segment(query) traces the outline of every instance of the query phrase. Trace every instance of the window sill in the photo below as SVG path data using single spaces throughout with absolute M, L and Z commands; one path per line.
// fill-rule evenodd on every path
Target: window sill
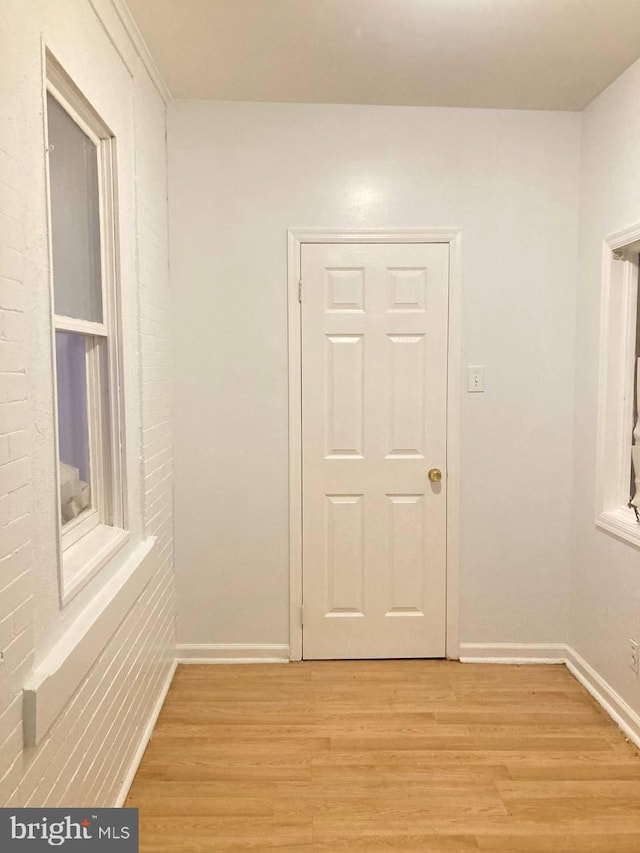
M 33 670 L 24 687 L 23 720 L 25 745 L 34 746 L 40 743 L 85 678 L 104 649 L 157 570 L 156 537 L 151 537 L 139 543 L 120 569 L 93 598 L 70 625 L 56 644 Z
M 607 511 L 600 514 L 596 521 L 596 526 L 601 529 L 634 546 L 640 548 L 640 523 L 636 522 L 634 510 L 624 507 L 615 510 Z
M 130 537 L 129 531 L 104 525 L 98 524 L 88 533 L 63 552 L 62 559 L 62 587 L 61 602 L 63 606 L 67 605 L 80 591 L 116 554 L 126 543 Z

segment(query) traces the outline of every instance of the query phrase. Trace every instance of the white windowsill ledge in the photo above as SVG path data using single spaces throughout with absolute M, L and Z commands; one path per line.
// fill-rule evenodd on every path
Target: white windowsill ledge
M 62 589 L 61 602 L 63 606 L 67 605 L 90 580 L 107 564 L 126 543 L 130 537 L 129 531 L 99 524 L 63 552 L 62 563 Z
M 631 544 L 636 547 L 640 548 L 640 523 L 636 522 L 635 514 L 631 508 L 622 507 L 618 509 L 602 512 L 596 520 L 596 526 L 601 529 Z
M 23 715 L 25 746 L 36 746 L 41 741 L 83 681 L 110 640 L 153 576 L 157 568 L 155 548 L 156 537 L 150 537 L 138 544 L 119 570 L 89 602 L 85 608 L 69 626 L 61 638 L 32 672 L 24 688 Z

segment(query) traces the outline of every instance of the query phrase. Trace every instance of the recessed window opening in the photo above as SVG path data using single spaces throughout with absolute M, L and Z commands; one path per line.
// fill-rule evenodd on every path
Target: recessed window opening
M 635 346 L 634 356 L 633 409 L 633 426 L 631 438 L 631 477 L 629 506 L 633 508 L 636 519 L 640 524 L 640 414 L 639 410 L 640 402 L 640 300 L 636 297 L 640 289 L 640 281 L 636 286 Z M 640 263 L 636 260 L 640 270 Z
M 640 243 L 640 224 L 608 237 L 604 242 L 600 342 L 600 381 L 598 408 L 597 467 L 596 486 L 596 525 L 605 531 L 640 547 L 640 303 L 639 297 Z
M 99 560 L 92 559 L 92 551 L 104 553 L 110 529 L 122 532 L 125 526 L 125 504 L 123 490 L 123 409 L 121 401 L 116 226 L 116 139 L 54 59 L 48 56 L 46 104 L 47 161 L 54 354 L 58 492 L 58 506 L 62 560 L 62 594 L 77 587 L 97 570 Z M 82 543 L 82 563 L 72 557 Z

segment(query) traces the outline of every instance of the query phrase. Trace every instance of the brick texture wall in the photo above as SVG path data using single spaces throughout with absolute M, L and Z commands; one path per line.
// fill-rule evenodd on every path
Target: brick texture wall
M 172 507 L 171 353 L 167 235 L 166 107 L 119 21 L 112 0 L 39 0 L 31 5 L 13 1 L 5 19 L 12 21 L 7 39 L 13 47 L 0 62 L 0 82 L 6 95 L 0 108 L 0 648 L 5 654 L 0 666 L 0 805 L 105 806 L 116 804 L 174 662 L 174 601 Z M 105 39 L 115 45 L 130 74 L 135 113 L 136 251 L 138 302 L 137 332 L 142 420 L 141 431 L 143 478 L 142 511 L 145 535 L 157 537 L 155 573 L 41 743 L 35 748 L 23 749 L 22 718 L 22 689 L 37 653 L 34 625 L 38 617 L 32 593 L 35 571 L 30 544 L 33 528 L 32 456 L 38 406 L 29 398 L 28 349 L 30 289 L 39 286 L 45 262 L 32 254 L 41 250 L 41 242 L 25 240 L 25 225 L 44 202 L 29 189 L 39 184 L 25 179 L 24 137 L 31 113 L 35 127 L 43 104 L 24 97 L 24 91 L 42 92 L 38 78 L 21 89 L 15 76 L 16 97 L 11 97 L 11 64 L 24 66 L 26 74 L 37 74 L 39 67 L 39 29 L 72 27 L 87 33 L 87 44 L 78 43 L 78 53 L 91 49 L 90 39 Z M 30 39 L 20 37 L 29 28 Z
M 3 98 L 0 110 L 0 252 L 0 646 L 4 658 L 0 665 L 0 802 L 6 802 L 16 793 L 22 770 L 22 684 L 33 662 L 33 611 L 31 589 L 31 562 L 30 471 L 28 413 L 26 396 L 26 372 L 27 352 L 25 326 L 24 233 L 22 217 L 24 200 L 21 195 L 20 164 L 20 136 L 15 118 L 15 101 Z

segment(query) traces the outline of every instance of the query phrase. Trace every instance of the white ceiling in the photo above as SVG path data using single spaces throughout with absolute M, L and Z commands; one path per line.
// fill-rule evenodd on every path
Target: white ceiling
M 128 5 L 174 97 L 183 98 L 262 101 L 414 105 L 572 110 L 582 109 L 640 55 L 640 0 L 128 0 Z

